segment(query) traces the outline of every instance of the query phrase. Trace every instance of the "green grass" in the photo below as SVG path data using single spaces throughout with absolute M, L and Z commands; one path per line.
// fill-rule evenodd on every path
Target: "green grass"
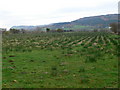
M 27 37 L 26 34 L 21 36 L 22 35 L 2 36 L 4 37 L 3 42 L 4 46 L 3 47 L 3 79 L 2 84 L 3 88 L 99 88 L 108 87 L 117 88 L 118 86 L 118 56 L 116 52 L 118 43 L 116 46 L 113 42 L 112 43 L 105 46 L 98 41 L 98 45 L 92 45 L 95 41 L 90 42 L 87 46 L 81 45 L 77 45 L 76 43 L 72 43 L 76 45 L 74 46 L 62 43 L 70 39 L 72 41 L 77 40 L 81 38 L 81 36 L 88 36 L 92 37 L 101 35 L 108 39 L 111 38 L 115 41 L 114 37 L 118 37 L 119 36 L 109 34 L 109 33 L 81 33 L 76 32 L 78 33 L 57 33 L 37 34 L 33 34 L 31 37 L 28 33 Z M 39 46 L 47 46 L 45 47 L 35 47 L 36 45 L 38 46 L 38 44 L 34 44 L 33 42 L 37 42 L 41 43 Z M 5 42 L 12 42 L 10 46 Z M 60 46 L 55 46 L 58 41 Z M 20 42 L 22 44 L 17 45 L 16 42 Z M 30 45 L 32 47 L 29 51 L 28 49 Z M 15 39 L 19 41 L 10 41 Z M 24 42 L 28 40 L 31 42 Z M 51 42 L 47 42 L 51 40 L 54 40 Z M 43 40 L 44 42 L 40 41 Z M 67 46 L 64 48 L 62 47 Z M 87 48 L 90 47 L 92 48 Z M 18 51 L 15 50 L 17 49 Z
M 86 29 L 90 29 L 88 30 L 92 29 L 91 30 L 95 27 L 89 26 L 78 25 L 74 25 L 70 28 L 63 28 L 66 30 L 73 30 Z

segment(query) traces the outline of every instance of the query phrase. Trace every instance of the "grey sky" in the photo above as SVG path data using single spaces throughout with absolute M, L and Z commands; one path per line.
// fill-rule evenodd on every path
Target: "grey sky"
M 1 0 L 0 7 L 0 22 L 1 28 L 9 28 L 13 26 L 20 25 L 41 25 L 53 23 L 60 22 L 65 22 L 74 20 L 80 18 L 90 16 L 103 15 L 107 14 L 111 14 L 118 13 L 118 2 L 119 0 L 83 0 Z

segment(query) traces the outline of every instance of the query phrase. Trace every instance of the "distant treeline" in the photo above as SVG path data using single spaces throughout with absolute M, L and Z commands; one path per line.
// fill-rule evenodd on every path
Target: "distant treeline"
M 64 30 L 59 28 L 55 30 L 49 28 L 45 28 L 44 32 L 43 30 L 42 32 L 41 28 L 37 28 L 36 30 L 32 30 L 31 32 L 31 30 L 19 29 L 10 28 L 8 32 L 6 29 L 0 31 L 4 34 L 15 34 L 26 33 L 30 33 L 30 32 L 34 33 L 32 32 L 37 33 L 50 32 L 60 32 L 58 33 L 63 32 L 73 32 L 76 30 Z M 109 32 L 112 31 L 113 33 L 118 34 L 120 35 L 120 30 L 119 26 L 120 28 L 120 23 L 112 23 L 108 26 L 110 26 L 109 30 L 107 29 L 108 30 L 101 28 L 97 28 L 93 30 L 92 31 L 94 32 L 103 31 L 107 32 L 105 31 Z M 79 31 L 90 31 L 92 30 L 80 30 L 82 29 L 78 30 Z

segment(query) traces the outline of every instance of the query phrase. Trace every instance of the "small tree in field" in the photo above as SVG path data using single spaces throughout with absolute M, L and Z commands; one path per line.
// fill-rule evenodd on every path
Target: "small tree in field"
M 26 31 L 23 29 L 21 29 L 21 33 L 25 33 Z
M 46 28 L 46 31 L 49 32 L 51 30 L 48 28 Z
M 63 30 L 61 29 L 57 29 L 57 32 L 63 32 Z

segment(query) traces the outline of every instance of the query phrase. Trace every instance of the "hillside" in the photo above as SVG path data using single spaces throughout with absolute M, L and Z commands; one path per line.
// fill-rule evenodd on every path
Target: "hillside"
M 102 27 L 103 28 L 108 27 L 110 23 L 117 22 L 118 22 L 118 14 L 110 14 L 106 15 L 102 15 L 98 16 L 86 17 L 75 20 L 70 22 L 56 23 L 49 27 L 52 28 L 58 28 L 73 29 L 78 29 L 81 28 L 79 29 L 83 28 L 81 29 L 92 28 L 97 28 Z
M 101 28 L 99 27 L 103 28 L 108 27 L 110 23 L 117 22 L 118 20 L 118 14 L 109 14 L 107 15 L 94 16 L 81 18 L 70 22 L 68 22 L 54 23 L 49 25 L 37 26 L 13 26 L 12 28 L 20 29 L 24 29 L 31 30 L 35 29 L 36 27 L 47 28 L 55 29 L 60 28 L 67 30 L 72 29 L 77 30 L 82 29 L 86 29 Z
M 18 29 L 22 29 L 31 30 L 35 28 L 35 26 L 14 26 L 10 28 Z
M 111 23 L 119 21 L 118 20 L 118 15 L 116 14 L 108 14 L 110 15 L 105 15 L 97 16 L 89 17 L 81 18 L 77 20 L 71 22 L 72 24 L 79 25 L 91 25 L 89 26 L 103 25 L 105 27 L 109 25 Z

